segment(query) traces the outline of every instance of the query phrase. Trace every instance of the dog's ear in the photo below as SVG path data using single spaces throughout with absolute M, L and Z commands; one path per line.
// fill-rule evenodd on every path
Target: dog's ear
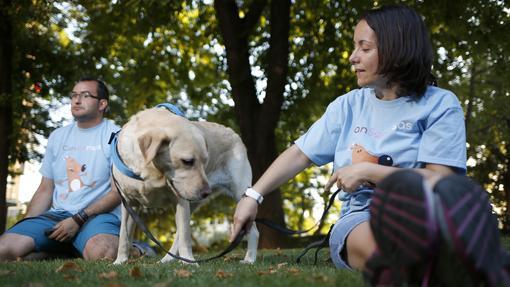
M 160 147 L 164 143 L 168 143 L 170 140 L 166 133 L 161 130 L 151 130 L 141 135 L 138 139 L 138 143 L 146 164 L 150 163 L 156 155 Z

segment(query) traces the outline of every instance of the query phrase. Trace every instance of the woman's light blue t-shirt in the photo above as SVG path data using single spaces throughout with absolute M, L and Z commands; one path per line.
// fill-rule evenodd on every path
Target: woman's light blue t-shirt
M 466 143 L 463 111 L 456 96 L 451 92 L 437 87 L 429 86 L 421 99 L 402 97 L 389 101 L 384 101 L 377 98 L 373 89 L 369 88 L 356 89 L 338 98 L 330 104 L 322 117 L 311 126 L 308 131 L 295 142 L 311 161 L 320 166 L 333 161 L 335 170 L 352 164 L 352 146 L 356 144 L 360 145 L 371 154 L 375 156 L 389 155 L 393 160 L 393 166 L 404 168 L 417 168 L 424 167 L 426 163 L 439 164 L 453 167 L 458 173 L 466 173 Z

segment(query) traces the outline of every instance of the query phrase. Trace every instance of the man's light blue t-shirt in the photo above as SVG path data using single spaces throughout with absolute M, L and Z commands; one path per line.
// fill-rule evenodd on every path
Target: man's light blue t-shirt
M 356 89 L 338 98 L 330 103 L 322 117 L 312 125 L 308 131 L 295 142 L 311 161 L 320 166 L 333 161 L 335 170 L 352 164 L 352 146 L 356 144 L 361 146 L 369 153 L 375 156 L 389 155 L 393 161 L 393 166 L 404 168 L 417 168 L 424 167 L 426 163 L 446 165 L 452 167 L 459 173 L 465 173 L 466 167 L 466 143 L 463 111 L 456 96 L 449 91 L 429 85 L 424 96 L 419 99 L 408 97 L 402 97 L 389 101 L 384 101 L 377 98 L 373 89 L 367 88 Z
M 99 125 L 86 129 L 79 128 L 75 122 L 52 132 L 48 140 L 47 148 L 40 171 L 43 176 L 53 180 L 55 185 L 51 210 L 65 210 L 73 214 L 86 207 L 93 202 L 107 194 L 111 189 L 110 178 L 111 172 L 110 167 L 111 163 L 110 150 L 108 143 L 111 133 L 118 131 L 119 127 L 109 120 L 104 119 Z M 111 212 L 120 218 L 120 205 Z

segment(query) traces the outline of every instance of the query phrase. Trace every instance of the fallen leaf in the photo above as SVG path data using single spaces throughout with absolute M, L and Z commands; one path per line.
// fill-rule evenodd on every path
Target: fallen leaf
M 231 261 L 236 260 L 236 261 L 241 259 L 240 257 L 236 256 L 226 256 L 223 258 L 224 262 L 228 262 Z
M 142 277 L 142 272 L 141 272 L 139 267 L 137 266 L 133 267 L 129 272 L 130 276 L 134 278 L 138 278 Z
M 272 267 L 268 267 L 270 268 L 266 271 L 260 271 L 256 273 L 259 275 L 268 275 L 273 274 L 277 272 L 277 270 Z
M 223 279 L 228 277 L 232 277 L 233 275 L 233 273 L 227 272 L 224 271 L 220 269 L 220 270 L 217 271 L 215 275 L 218 278 Z
M 10 270 L 0 270 L 0 276 L 2 276 L 9 275 L 14 273 L 14 271 Z
M 326 283 L 330 281 L 329 277 L 325 276 L 327 275 L 322 274 L 318 274 L 313 277 L 316 281 L 320 281 L 321 282 Z
M 287 262 L 285 262 L 277 264 L 277 268 L 279 269 L 288 264 Z
M 82 272 L 83 270 L 82 268 L 75 263 L 68 261 L 70 262 L 66 262 L 54 271 L 58 272 L 62 272 L 73 271 Z
M 114 279 L 118 277 L 118 273 L 115 271 L 110 271 L 112 272 L 107 272 L 101 273 L 97 276 L 101 279 L 105 279 L 109 280 Z
M 286 270 L 290 273 L 296 274 L 300 272 L 301 271 L 297 268 L 289 268 Z
M 74 275 L 70 274 L 64 274 L 63 277 L 64 279 L 70 281 L 75 280 L 78 278 Z
M 281 256 L 283 254 L 280 248 L 279 247 L 275 249 L 275 254 L 279 256 Z
M 186 278 L 191 276 L 192 274 L 193 273 L 189 271 L 184 269 L 177 269 L 176 271 L 175 269 L 175 274 L 180 278 Z

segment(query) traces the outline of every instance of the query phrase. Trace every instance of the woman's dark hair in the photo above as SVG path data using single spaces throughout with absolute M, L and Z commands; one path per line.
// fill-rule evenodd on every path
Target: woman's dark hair
M 370 27 L 375 31 L 378 43 L 378 50 L 379 62 L 378 73 L 386 77 L 388 86 L 393 84 L 397 84 L 401 87 L 397 92 L 398 96 L 412 96 L 421 97 L 429 84 L 435 84 L 435 77 L 431 74 L 431 70 L 433 59 L 433 52 L 432 47 L 426 26 L 421 17 L 412 9 L 403 5 L 389 5 L 368 11 L 362 16 L 360 20 L 365 20 Z
M 105 83 L 102 81 L 94 77 L 88 76 L 84 76 L 78 80 L 78 82 L 91 81 L 93 81 L 97 83 L 97 90 L 96 88 L 97 96 L 101 99 L 106 99 L 108 102 L 109 98 L 109 92 L 107 87 Z

